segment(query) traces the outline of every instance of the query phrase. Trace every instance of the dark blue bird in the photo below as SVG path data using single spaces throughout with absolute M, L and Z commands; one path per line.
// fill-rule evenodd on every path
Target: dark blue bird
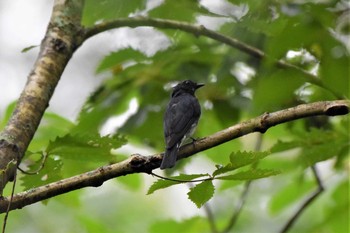
M 173 88 L 171 99 L 167 107 L 164 117 L 164 132 L 166 147 L 165 153 L 161 164 L 160 169 L 164 169 L 173 167 L 176 163 L 178 150 L 181 144 L 186 137 L 190 137 L 194 131 L 196 127 L 201 114 L 201 109 L 198 101 L 194 94 L 196 90 L 205 84 L 198 84 L 190 80 L 185 81 L 181 82 Z

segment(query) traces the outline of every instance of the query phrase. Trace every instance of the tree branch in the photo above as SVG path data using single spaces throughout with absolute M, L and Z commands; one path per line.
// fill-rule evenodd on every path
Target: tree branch
M 243 191 L 242 192 L 239 200 L 231 217 L 227 225 L 222 232 L 222 233 L 226 233 L 230 232 L 236 223 L 240 214 L 247 199 L 250 188 L 253 181 L 254 180 L 250 180 L 246 182 L 245 182 Z M 263 138 L 261 134 L 260 134 L 257 139 L 254 150 L 256 151 L 260 151 L 261 150 Z M 258 164 L 256 163 L 255 162 L 252 166 L 252 168 L 256 168 Z
M 209 224 L 211 231 L 211 233 L 217 233 L 219 232 L 216 225 L 214 215 L 208 203 L 205 203 L 203 206 L 205 212 L 207 216 Z
M 263 133 L 271 127 L 280 124 L 290 121 L 311 116 L 322 115 L 332 116 L 348 114 L 350 107 L 350 101 L 342 100 L 336 101 L 328 101 L 305 104 L 271 113 L 266 113 L 258 117 L 238 124 L 225 129 L 205 138 L 199 139 L 192 143 L 185 145 L 180 148 L 178 159 L 186 158 L 196 153 L 216 146 L 244 135 L 255 132 L 259 132 Z M 14 195 L 11 205 L 11 210 L 16 209 L 65 193 L 88 186 L 96 187 L 102 185 L 105 181 L 116 177 L 134 173 L 151 173 L 152 170 L 159 167 L 162 157 L 162 153 L 149 156 L 144 156 L 136 154 L 121 162 L 101 167 L 89 172 L 55 182 L 23 192 Z M 4 198 L 0 200 L 0 213 L 6 212 L 10 197 Z
M 259 49 L 242 42 L 235 38 L 227 36 L 212 30 L 206 28 L 202 25 L 195 25 L 185 22 L 163 19 L 138 16 L 139 17 L 126 18 L 122 18 L 107 22 L 104 22 L 94 26 L 86 29 L 84 39 L 85 40 L 95 35 L 105 31 L 117 28 L 124 27 L 132 27 L 149 26 L 157 28 L 170 29 L 175 29 L 187 32 L 192 34 L 197 37 L 200 36 L 205 36 L 212 39 L 223 43 L 239 50 L 250 55 L 251 56 L 258 59 L 272 59 L 269 56 Z M 316 76 L 299 67 L 289 63 L 282 60 L 276 60 L 275 63 L 278 67 L 282 68 L 291 69 L 299 72 L 305 77 L 307 82 L 317 85 L 330 92 L 335 96 L 340 99 L 344 98 L 342 95 L 323 84 L 322 80 Z
M 316 169 L 316 165 L 312 166 L 311 167 L 311 168 L 317 184 L 317 190 L 312 193 L 302 204 L 301 206 L 296 212 L 288 221 L 285 225 L 280 232 L 280 233 L 284 233 L 288 232 L 295 222 L 306 209 L 324 190 L 324 188 L 317 171 Z
M 16 105 L 13 113 L 4 129 L 0 135 L 0 194 L 7 182 L 13 180 L 16 168 L 8 169 L 8 165 L 13 161 L 20 162 L 41 120 L 42 116 L 48 105 L 50 99 L 67 63 L 75 50 L 82 42 L 81 29 L 80 25 L 83 0 L 55 0 L 53 11 L 47 30 L 46 34 L 42 42 L 39 54 L 32 71 L 29 75 L 27 82 Z

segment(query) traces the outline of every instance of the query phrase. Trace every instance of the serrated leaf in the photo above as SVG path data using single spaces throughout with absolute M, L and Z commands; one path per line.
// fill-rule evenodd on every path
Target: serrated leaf
M 225 180 L 251 180 L 263 178 L 280 174 L 281 172 L 276 170 L 264 169 L 253 169 L 251 170 L 239 172 L 235 174 L 231 175 L 223 176 L 216 177 L 216 179 Z
M 179 181 L 175 181 L 160 179 L 153 183 L 148 190 L 147 195 L 151 194 L 157 190 L 162 189 L 175 185 L 180 184 L 185 182 L 186 181 L 190 181 L 197 178 L 202 177 L 208 176 L 208 174 L 179 174 L 181 175 L 170 177 L 168 178 L 170 179 L 179 180 Z M 179 182 L 181 181 L 185 181 L 183 182 Z
M 117 135 L 111 136 L 109 135 L 101 137 L 99 134 L 94 134 L 68 134 L 62 137 L 58 137 L 53 141 L 50 142 L 46 150 L 47 154 L 54 154 L 66 159 L 86 160 L 93 161 L 108 161 L 111 157 L 110 149 L 115 149 L 120 147 L 126 143 L 126 139 L 121 135 Z
M 62 179 L 62 173 L 61 175 L 62 166 L 63 164 L 61 160 L 55 158 L 49 157 L 48 157 L 45 162 L 44 166 L 43 167 L 38 173 L 39 174 L 21 176 L 20 180 L 22 181 L 22 186 L 24 186 L 25 190 L 44 185 Z M 37 170 L 40 166 L 42 161 L 40 159 L 37 163 L 29 165 L 28 167 L 30 172 L 38 171 Z
M 187 193 L 190 200 L 194 203 L 195 203 L 198 208 L 199 208 L 205 204 L 205 203 L 211 199 L 214 193 L 215 189 L 213 184 L 211 180 L 207 181 L 203 181 L 202 183 L 198 184 L 192 188 L 191 188 L 189 192 Z
M 230 156 L 230 163 L 224 167 L 222 167 L 214 171 L 213 176 L 216 176 L 223 173 L 229 172 L 241 167 L 254 163 L 263 158 L 264 158 L 270 154 L 271 153 L 266 151 L 262 152 L 255 152 L 249 151 L 251 152 L 243 151 L 239 151 L 237 152 L 232 152 Z
M 43 117 L 42 119 L 39 127 L 35 134 L 34 138 L 31 142 L 28 149 L 32 151 L 41 151 L 48 145 L 50 141 L 54 140 L 56 137 L 65 135 L 74 127 L 74 123 L 67 119 L 61 116 L 54 113 L 52 113 L 46 112 Z
M 253 151 L 249 152 L 243 151 L 245 152 L 241 152 L 231 153 L 230 157 L 230 161 L 233 166 L 237 168 L 241 167 L 254 163 L 263 158 L 264 158 L 270 154 L 270 152 L 266 151 L 259 152 L 255 152 Z
M 153 183 L 150 187 L 147 192 L 147 195 L 151 194 L 157 190 L 162 189 L 175 185 L 182 183 L 180 182 L 173 181 L 167 180 L 157 180 L 157 181 Z

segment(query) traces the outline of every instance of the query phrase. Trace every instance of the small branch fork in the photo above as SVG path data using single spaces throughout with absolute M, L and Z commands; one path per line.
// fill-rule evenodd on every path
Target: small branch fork
M 342 100 L 336 101 L 325 101 L 299 105 L 295 107 L 271 113 L 266 113 L 261 116 L 235 125 L 218 132 L 205 138 L 199 139 L 192 143 L 185 145 L 180 148 L 178 159 L 182 159 L 204 150 L 217 146 L 226 142 L 250 133 L 257 132 L 263 133 L 271 127 L 285 122 L 316 115 L 326 115 L 331 116 L 348 114 L 350 106 L 350 101 Z M 91 186 L 96 187 L 101 185 L 108 180 L 117 177 L 135 173 L 144 173 L 151 174 L 152 170 L 158 168 L 160 165 L 163 153 L 159 153 L 151 156 L 146 156 L 135 154 L 123 161 L 113 164 L 104 166 L 92 171 L 28 190 L 14 195 L 11 203 L 10 210 L 18 209 L 31 204 L 62 194 L 78 189 Z M 0 213 L 6 212 L 10 199 L 9 197 L 3 197 L 0 200 Z

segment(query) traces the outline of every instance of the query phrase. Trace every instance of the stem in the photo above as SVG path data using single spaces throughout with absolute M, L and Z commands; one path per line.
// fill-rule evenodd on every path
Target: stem
M 222 232 L 224 233 L 228 233 L 233 227 L 237 221 L 238 218 L 244 205 L 247 198 L 250 186 L 252 181 L 249 181 L 245 183 L 243 192 L 242 193 L 239 201 L 232 216 L 229 221 L 228 225 L 226 227 Z
M 205 203 L 203 207 L 208 219 L 210 227 L 212 233 L 218 233 L 218 230 L 216 226 L 214 215 L 208 203 Z
M 312 166 L 311 167 L 311 168 L 317 184 L 317 190 L 312 193 L 310 197 L 307 198 L 301 206 L 296 212 L 296 213 L 292 215 L 292 216 L 287 222 L 280 232 L 280 233 L 284 233 L 288 232 L 296 221 L 306 209 L 309 205 L 310 206 L 313 201 L 315 201 L 318 196 L 324 191 L 324 187 L 321 181 L 316 168 L 316 165 Z
M 245 183 L 244 189 L 241 195 L 240 200 L 235 209 L 235 210 L 226 227 L 222 232 L 224 233 L 228 233 L 233 227 L 237 221 L 240 214 L 246 201 L 249 191 L 250 188 L 253 181 L 251 180 Z M 260 151 L 261 149 L 263 138 L 262 134 L 259 134 L 255 145 L 255 151 Z M 257 166 L 257 163 L 255 163 L 251 166 L 254 168 L 258 167 Z

